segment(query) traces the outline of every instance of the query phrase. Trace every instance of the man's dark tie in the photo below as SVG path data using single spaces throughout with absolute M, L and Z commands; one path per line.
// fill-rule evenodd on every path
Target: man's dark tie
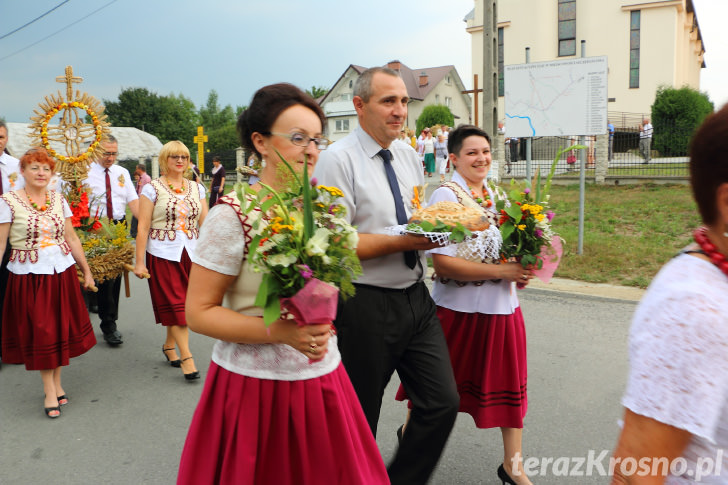
M 3 179 L 2 173 L 0 170 L 0 194 L 1 196 L 4 192 L 2 180 L 3 182 Z
M 383 161 L 386 174 L 388 181 L 394 200 L 397 219 L 398 224 L 407 224 L 407 218 L 395 172 L 391 164 L 391 153 L 388 149 L 383 149 L 378 152 Z M 414 269 L 417 258 L 417 251 L 405 251 L 404 254 L 405 263 L 409 268 Z
M 106 205 L 107 217 L 111 220 L 113 220 L 113 213 L 112 192 L 109 171 L 107 167 L 105 170 L 106 196 Z

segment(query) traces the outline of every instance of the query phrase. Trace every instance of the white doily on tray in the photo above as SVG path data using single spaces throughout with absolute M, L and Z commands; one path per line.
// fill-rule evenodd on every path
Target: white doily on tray
M 485 259 L 498 259 L 500 254 L 500 248 L 502 243 L 502 239 L 499 229 L 493 225 L 483 231 L 474 231 L 471 236 L 461 243 L 454 243 L 449 240 L 451 232 L 426 232 L 418 227 L 408 230 L 406 225 L 400 225 L 385 227 L 386 234 L 391 235 L 413 234 L 427 237 L 430 241 L 435 242 L 443 246 L 456 246 L 455 251 L 455 256 L 471 261 L 481 261 Z
M 473 236 L 456 245 L 456 256 L 469 261 L 497 260 L 500 256 L 500 250 L 502 243 L 502 238 L 499 229 L 493 224 L 483 231 L 472 232 Z

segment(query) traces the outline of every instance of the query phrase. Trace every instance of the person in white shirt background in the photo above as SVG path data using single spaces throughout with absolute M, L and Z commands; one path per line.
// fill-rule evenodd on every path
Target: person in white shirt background
M 82 183 L 91 187 L 89 214 L 108 218 L 113 224 L 126 223 L 126 209 L 128 205 L 134 217 L 138 217 L 138 197 L 135 187 L 128 170 L 116 164 L 118 153 L 118 141 L 111 135 L 106 135 L 100 143 L 104 153 L 90 166 L 88 176 Z M 121 285 L 121 276 L 98 284 L 97 302 L 99 315 L 104 339 L 110 346 L 114 347 L 123 343 L 122 334 L 117 330 L 118 308 Z M 108 171 L 108 185 L 111 196 L 111 208 L 107 196 L 107 169 Z
M 6 148 L 9 138 L 8 128 L 5 122 L 0 119 L 0 194 L 13 190 L 23 188 L 24 184 L 24 180 L 19 169 L 19 160 L 8 153 Z M 9 274 L 7 266 L 10 255 L 10 246 L 7 244 L 0 266 L 0 344 L 2 341 L 2 313 L 5 290 Z M 0 349 L 0 362 L 2 356 Z

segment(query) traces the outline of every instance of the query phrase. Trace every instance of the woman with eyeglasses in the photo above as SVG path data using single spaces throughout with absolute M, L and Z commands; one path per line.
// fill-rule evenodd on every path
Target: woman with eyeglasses
M 264 215 L 256 209 L 246 215 L 234 191 L 223 197 L 212 210 L 200 234 L 200 244 L 207 248 L 194 256 L 186 305 L 189 324 L 192 330 L 216 339 L 204 389 L 193 418 L 182 455 L 177 484 L 225 483 L 294 484 L 298 485 L 332 483 L 341 485 L 389 483 L 383 461 L 341 359 L 330 324 L 300 326 L 293 320 L 279 319 L 266 328 L 263 322 L 263 309 L 255 305 L 255 298 L 263 276 L 252 269 L 247 258 L 249 244 L 267 222 Z M 250 186 L 258 192 L 263 184 L 284 190 L 291 174 L 280 160 L 278 153 L 300 173 L 307 162 L 311 174 L 321 151 L 329 146 L 322 134 L 326 119 L 319 105 L 307 94 L 291 84 L 276 84 L 260 88 L 237 122 L 242 145 L 261 159 L 260 182 Z
M 140 199 L 136 246 L 136 264 L 133 272 L 140 278 L 150 273 L 149 286 L 156 323 L 166 326 L 166 337 L 161 351 L 172 367 L 181 368 L 187 382 L 201 377 L 193 360 L 189 345 L 189 336 L 185 314 L 185 300 L 192 257 L 196 248 L 200 227 L 208 211 L 204 186 L 183 177 L 190 163 L 189 149 L 180 141 L 170 141 L 162 147 L 159 157 L 159 164 L 162 176 L 143 187 Z

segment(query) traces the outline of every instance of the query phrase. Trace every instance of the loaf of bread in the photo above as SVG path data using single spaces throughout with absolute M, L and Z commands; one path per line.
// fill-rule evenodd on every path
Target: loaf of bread
M 481 231 L 489 228 L 489 223 L 485 215 L 479 210 L 474 208 L 470 208 L 456 202 L 442 201 L 423 209 L 416 210 L 411 217 L 408 222 L 418 224 L 424 221 L 431 222 L 434 226 L 439 221 L 449 226 L 455 226 L 458 222 L 466 228 L 471 231 Z

